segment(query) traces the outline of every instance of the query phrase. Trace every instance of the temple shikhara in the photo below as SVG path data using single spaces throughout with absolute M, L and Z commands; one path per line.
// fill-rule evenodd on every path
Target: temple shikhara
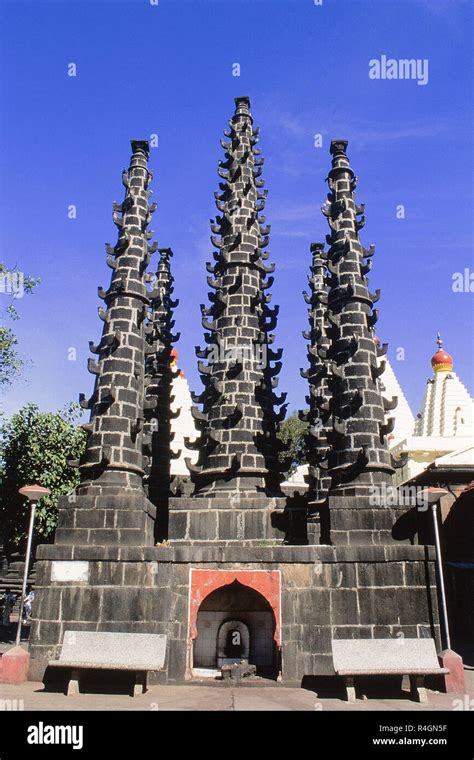
M 285 481 L 279 428 L 286 414 L 285 392 L 277 384 L 283 358 L 274 336 L 279 308 L 271 302 L 272 285 L 279 272 L 269 258 L 270 222 L 265 216 L 264 163 L 248 97 L 238 97 L 222 143 L 223 156 L 218 165 L 217 215 L 211 224 L 212 260 L 206 264 L 209 302 L 201 305 L 203 343 L 195 348 L 202 387 L 191 392 L 178 364 L 179 334 L 174 332 L 174 312 L 180 307 L 174 295 L 173 252 L 153 241 L 149 225 L 158 204 L 150 202 L 152 178 L 147 141 L 134 139 L 129 168 L 123 172 L 124 200 L 112 206 L 118 234 L 116 244 L 106 246 L 106 262 L 112 274 L 107 289 L 99 288 L 102 333 L 87 364 L 95 383 L 91 396 L 81 395 L 80 406 L 90 411 L 86 451 L 77 463 L 81 483 L 73 494 L 61 497 L 55 542 L 37 550 L 37 580 L 30 641 L 30 673 L 36 679 L 74 668 L 73 637 L 128 634 L 137 650 L 156 645 L 154 665 L 142 664 L 150 683 L 202 678 L 260 676 L 295 684 L 306 678 L 337 675 L 348 679 L 348 696 L 358 671 L 344 665 L 353 641 L 371 640 L 386 659 L 387 673 L 397 671 L 388 642 L 404 641 L 423 663 L 428 643 L 434 653 L 446 648 L 439 613 L 435 547 L 426 537 L 431 513 L 373 498 L 393 484 L 408 483 L 444 457 L 467 450 L 472 422 L 472 402 L 439 338 L 422 408 L 415 420 L 376 332 L 380 291 L 369 289 L 370 270 L 378 265 L 375 248 L 360 241 L 366 211 L 356 198 L 357 179 L 350 163 L 347 140 L 331 141 L 327 200 L 322 209 L 329 228 L 325 242 L 313 242 L 308 253 L 307 324 L 301 324 L 308 347 L 300 369 L 307 383 L 306 409 L 308 462 L 302 477 Z M 415 681 L 434 667 L 408 664 L 405 671 Z

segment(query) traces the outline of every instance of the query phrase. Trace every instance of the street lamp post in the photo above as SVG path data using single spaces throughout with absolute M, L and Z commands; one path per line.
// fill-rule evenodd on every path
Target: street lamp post
M 422 492 L 431 507 L 436 551 L 441 607 L 441 613 L 445 635 L 446 647 L 450 651 L 451 646 L 447 608 L 443 567 L 438 522 L 438 503 L 443 495 L 448 495 L 448 490 L 441 488 L 431 487 L 426 489 Z
M 19 614 L 16 637 L 16 646 L 20 645 L 22 619 L 29 567 L 33 534 L 36 508 L 37 503 L 41 498 L 50 494 L 50 490 L 37 484 L 28 486 L 19 489 L 19 493 L 27 497 L 31 504 L 31 508 L 25 562 Z

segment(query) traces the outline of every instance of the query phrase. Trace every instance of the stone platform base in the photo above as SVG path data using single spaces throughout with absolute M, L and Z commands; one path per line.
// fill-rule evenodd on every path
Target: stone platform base
M 242 622 L 248 628 L 250 640 L 250 663 L 255 652 L 272 658 L 273 673 L 287 683 L 300 683 L 305 676 L 334 675 L 330 645 L 333 638 L 434 637 L 440 649 L 433 547 L 404 545 L 354 546 L 202 546 L 191 544 L 150 547 L 79 546 L 55 545 L 38 548 L 36 595 L 32 618 L 30 679 L 42 679 L 48 660 L 58 658 L 65 630 L 160 633 L 168 636 L 165 666 L 159 680 L 180 681 L 191 677 L 198 653 L 218 647 L 219 625 L 225 620 Z M 245 612 L 249 598 L 256 613 Z
M 307 532 L 307 505 L 304 499 L 291 497 L 241 496 L 236 493 L 235 497 L 224 496 L 183 498 L 171 498 L 169 504 L 169 537 L 174 545 L 206 542 L 208 544 L 251 546 L 274 545 L 285 541 L 293 543 L 308 543 Z
M 94 544 L 99 545 L 154 545 L 154 521 L 156 517 L 156 508 L 147 498 L 143 490 L 109 489 L 103 492 L 96 488 L 97 493 L 92 489 L 87 493 L 60 497 L 58 503 L 59 512 L 55 540 L 55 544 L 80 545 Z
M 392 507 L 386 506 L 375 507 L 370 504 L 367 496 L 339 497 L 330 495 L 328 502 L 330 542 L 335 545 L 372 545 L 399 544 L 403 542 L 412 543 L 418 530 L 419 513 L 416 508 L 410 510 L 407 506 Z

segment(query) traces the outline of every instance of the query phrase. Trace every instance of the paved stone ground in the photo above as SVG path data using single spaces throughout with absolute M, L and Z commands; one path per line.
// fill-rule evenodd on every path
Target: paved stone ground
M 49 710 L 72 711 L 135 711 L 316 711 L 374 711 L 450 711 L 461 703 L 454 700 L 460 700 L 474 711 L 474 666 L 465 669 L 466 685 L 469 697 L 462 695 L 448 695 L 428 690 L 428 705 L 419 705 L 408 698 L 392 699 L 360 699 L 354 704 L 349 704 L 341 699 L 319 696 L 314 691 L 261 682 L 265 685 L 258 685 L 254 682 L 238 687 L 217 683 L 208 684 L 198 683 L 178 685 L 163 685 L 150 687 L 146 694 L 133 698 L 123 694 L 83 693 L 69 698 L 60 693 L 45 690 L 41 682 L 28 682 L 19 686 L 0 684 L 0 700 L 23 700 L 23 710 L 28 711 Z M 11 627 L 0 632 L 0 653 L 12 647 L 16 630 L 12 620 Z M 23 626 L 21 645 L 27 649 L 28 626 Z
M 260 711 L 340 711 L 376 710 L 385 711 L 451 711 L 456 705 L 455 699 L 467 701 L 466 697 L 429 692 L 429 705 L 420 705 L 408 699 L 361 699 L 355 704 L 349 704 L 340 699 L 330 698 L 319 698 L 314 692 L 301 688 L 290 688 L 278 685 L 228 687 L 223 684 L 204 685 L 198 684 L 152 686 L 144 695 L 134 698 L 121 694 L 99 694 L 85 693 L 70 697 L 58 693 L 45 691 L 42 684 L 37 682 L 28 682 L 19 686 L 0 684 L 1 698 L 5 700 L 23 700 L 23 709 L 27 711 L 48 710 L 74 711 L 79 710 L 116 711 L 127 710 L 150 711 Z M 467 679 L 472 709 L 474 710 L 474 671 L 467 671 Z

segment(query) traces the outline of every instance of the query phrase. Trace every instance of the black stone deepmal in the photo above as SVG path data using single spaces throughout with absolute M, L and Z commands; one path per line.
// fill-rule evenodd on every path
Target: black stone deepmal
M 178 341 L 180 335 L 172 332 L 174 326 L 173 311 L 178 305 L 179 301 L 172 298 L 174 278 L 171 273 L 170 259 L 173 255 L 172 249 L 157 249 L 160 257 L 155 273 L 146 276 L 153 289 L 148 292 L 150 304 L 145 331 L 145 386 L 143 446 L 146 490 L 151 501 L 157 508 L 157 533 L 159 538 L 167 535 L 167 504 L 171 487 L 170 460 L 179 456 L 181 452 L 172 453 L 171 442 L 174 436 L 171 432 L 171 420 L 180 413 L 171 411 L 173 379 L 179 375 L 179 370 L 172 368 L 173 344 Z
M 383 369 L 377 362 L 377 351 L 372 330 L 377 318 L 377 310 L 371 311 L 376 298 L 369 293 L 366 275 L 369 268 L 366 263 L 369 254 L 361 245 L 358 232 L 364 224 L 363 207 L 356 206 L 353 183 L 354 175 L 345 154 L 347 141 L 340 140 L 331 142 L 332 172 L 328 179 L 330 191 L 327 203 L 323 210 L 331 230 L 328 240 L 330 247 L 328 254 L 328 318 L 331 323 L 331 343 L 326 357 L 330 360 L 329 384 L 331 391 L 330 409 L 333 423 L 330 439 L 329 472 L 333 479 L 331 494 L 342 493 L 358 484 L 365 493 L 372 483 L 389 479 L 392 473 L 387 443 L 384 437 L 385 421 L 383 403 L 378 377 Z M 342 165 L 341 152 L 347 165 Z
M 81 407 L 90 410 L 90 421 L 84 425 L 88 435 L 84 454 L 75 465 L 79 467 L 80 482 L 73 499 L 64 496 L 60 502 L 56 542 L 70 544 L 83 540 L 110 545 L 123 543 L 145 545 L 153 544 L 153 521 L 156 509 L 147 499 L 143 486 L 144 467 L 143 440 L 145 380 L 145 325 L 151 300 L 146 285 L 146 269 L 156 246 L 149 243 L 152 233 L 146 231 L 157 204 L 148 205 L 151 192 L 148 188 L 151 176 L 147 163 L 148 143 L 143 140 L 133 140 L 130 166 L 122 175 L 125 192 L 124 202 L 113 204 L 113 220 L 119 233 L 116 245 L 106 245 L 106 263 L 112 271 L 109 289 L 99 288 L 99 296 L 106 306 L 98 311 L 103 324 L 102 337 L 96 346 L 92 341 L 89 346 L 98 359 L 88 361 L 88 368 L 95 378 L 94 392 L 88 400 L 81 393 L 80 400 Z
M 331 325 L 328 320 L 327 306 L 328 300 L 327 294 L 328 286 L 327 260 L 324 251 L 324 244 L 315 242 L 311 246 L 312 260 L 308 280 L 310 293 L 302 292 L 308 307 L 308 317 L 310 329 L 303 332 L 303 337 L 309 341 L 307 356 L 310 368 L 300 371 L 301 375 L 309 381 L 309 395 L 305 397 L 309 411 L 300 414 L 300 418 L 309 424 L 306 439 L 309 471 L 308 478 L 310 511 L 315 511 L 326 502 L 332 478 L 327 474 L 327 460 L 329 449 L 327 434 L 330 429 L 329 386 L 328 350 L 330 346 Z
M 101 341 L 95 349 L 98 357 L 96 362 L 89 362 L 89 369 L 96 377 L 95 388 L 92 396 L 87 402 L 82 396 L 81 405 L 91 410 L 86 451 L 79 464 L 82 485 L 80 490 L 93 487 L 98 480 L 102 488 L 108 479 L 127 488 L 142 489 L 143 465 L 142 443 L 145 345 L 144 322 L 149 304 L 144 274 L 154 248 L 149 245 L 150 234 L 146 230 L 157 204 L 148 205 L 150 173 L 147 166 L 148 142 L 141 140 L 133 140 L 130 167 L 121 175 L 126 191 L 123 204 L 113 203 L 113 219 L 118 231 L 118 240 L 114 247 L 107 244 L 107 264 L 113 270 L 108 291 L 99 290 L 107 309 L 100 309 L 99 313 L 104 324 Z
M 329 246 L 327 257 L 327 323 L 328 347 L 318 353 L 325 361 L 325 376 L 329 392 L 327 404 L 330 426 L 326 433 L 329 449 L 327 465 L 331 483 L 329 501 L 332 539 L 345 543 L 378 543 L 391 540 L 392 515 L 386 510 L 373 508 L 370 499 L 374 490 L 391 481 L 393 470 L 386 437 L 393 428 L 393 419 L 387 421 L 379 378 L 384 370 L 384 363 L 377 361 L 387 348 L 375 345 L 373 329 L 379 315 L 373 304 L 379 299 L 380 291 L 369 293 L 367 275 L 371 268 L 374 248 L 365 249 L 360 242 L 359 231 L 365 224 L 364 204 L 357 205 L 354 194 L 357 181 L 346 154 L 348 140 L 332 140 L 331 145 L 332 165 L 327 179 L 329 187 L 328 199 L 322 209 L 331 230 L 326 239 Z M 353 508 L 360 510 L 357 518 Z
M 196 465 L 188 464 L 197 489 L 202 494 L 218 490 L 254 492 L 258 489 L 277 489 L 281 479 L 281 467 L 278 460 L 279 443 L 276 436 L 280 420 L 284 417 L 284 405 L 278 414 L 273 407 L 283 405 L 285 394 L 278 397 L 273 393 L 280 367 L 281 351 L 276 352 L 269 348 L 275 338 L 269 333 L 276 325 L 278 307 L 269 308 L 270 295 L 265 293 L 274 279 L 265 277 L 274 271 L 275 265 L 267 265 L 270 227 L 260 213 L 265 207 L 266 193 L 261 175 L 263 162 L 257 145 L 259 130 L 253 128 L 249 97 L 235 98 L 235 111 L 224 134 L 228 141 L 221 140 L 225 160 L 219 162 L 218 173 L 222 180 L 215 196 L 219 214 L 211 223 L 214 263 L 207 263 L 208 276 L 210 307 L 201 306 L 207 348 L 197 350 L 198 357 L 209 361 L 197 363 L 204 385 L 204 393 L 194 398 L 204 405 L 202 411 L 194 409 L 193 415 L 202 432 L 199 460 Z

